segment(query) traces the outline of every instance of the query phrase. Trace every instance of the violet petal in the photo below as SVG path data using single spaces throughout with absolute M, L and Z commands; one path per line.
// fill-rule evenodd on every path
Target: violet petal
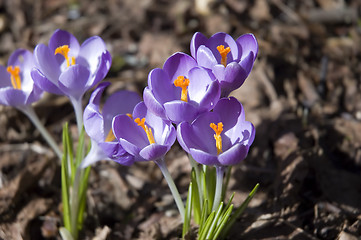
M 59 63 L 57 62 L 55 58 L 54 53 L 52 53 L 48 47 L 43 44 L 40 44 L 35 47 L 34 52 L 34 56 L 36 64 L 43 75 L 47 77 L 49 81 L 56 85 L 58 81 L 61 72 Z
M 184 53 L 178 52 L 169 57 L 164 64 L 163 69 L 167 73 L 170 80 L 172 82 L 180 76 L 188 77 L 188 71 L 193 68 L 197 66 L 197 62 L 190 56 Z
M 207 41 L 208 40 L 202 33 L 198 32 L 196 32 L 193 36 L 191 40 L 190 47 L 190 49 L 192 57 L 196 59 L 197 53 L 197 49 L 198 51 L 199 46 L 204 45 Z
M 64 93 L 60 90 L 58 86 L 54 84 L 54 83 L 44 76 L 44 75 L 39 69 L 33 68 L 33 70 L 31 72 L 31 76 L 34 81 L 34 82 L 38 87 L 47 92 L 53 93 L 54 94 L 63 95 Z
M 148 161 L 152 161 L 157 160 L 163 157 L 167 152 L 169 150 L 167 146 L 156 144 L 151 144 L 143 148 L 139 153 L 139 155 L 143 158 Z
M 198 149 L 190 148 L 190 153 L 194 159 L 196 161 L 201 164 L 208 165 L 218 165 L 219 163 L 217 156 L 213 155 Z
M 198 48 L 197 53 L 197 61 L 198 65 L 209 69 L 212 69 L 212 67 L 220 62 L 220 60 L 218 61 L 213 52 L 207 47 L 203 45 L 202 45 Z
M 245 159 L 248 153 L 248 151 L 249 147 L 244 145 L 240 143 L 234 144 L 231 148 L 224 152 L 219 155 L 218 158 L 221 165 L 233 165 L 237 164 L 241 161 Z
M 245 34 L 239 37 L 236 41 L 238 43 L 242 50 L 242 58 L 240 59 L 241 61 L 245 58 L 244 57 L 248 56 L 250 52 L 253 52 L 254 58 L 256 58 L 258 53 L 258 43 L 254 35 L 249 33 L 250 34 Z
M 179 122 L 186 121 L 190 122 L 192 121 L 197 117 L 198 113 L 198 108 L 192 104 L 190 103 L 179 100 L 175 100 L 175 101 L 168 102 L 164 104 L 164 107 L 166 111 L 167 116 L 170 120 L 176 124 L 181 123 Z
M 88 89 L 86 86 L 88 82 L 90 74 L 89 70 L 85 67 L 81 65 L 75 65 L 68 67 L 66 71 L 61 74 L 59 78 L 59 87 L 67 96 L 71 96 L 76 99 L 80 99 L 82 96 Z

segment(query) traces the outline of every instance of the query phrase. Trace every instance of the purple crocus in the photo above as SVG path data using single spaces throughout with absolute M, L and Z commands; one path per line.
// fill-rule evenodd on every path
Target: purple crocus
M 178 141 L 185 151 L 191 154 L 191 155 L 197 162 L 205 165 L 226 166 L 235 165 L 241 161 L 247 156 L 249 148 L 254 139 L 255 131 L 253 124 L 245 120 L 245 114 L 242 106 L 236 98 L 231 97 L 229 98 L 222 98 L 216 105 L 212 112 L 208 112 L 201 115 L 192 123 L 184 122 L 179 125 L 177 129 L 177 137 Z
M 32 76 L 36 84 L 45 91 L 56 94 L 70 96 L 77 99 L 81 98 L 84 93 L 95 85 L 105 77 L 111 65 L 111 57 L 103 41 L 100 37 L 96 36 L 89 38 L 80 46 L 76 38 L 69 32 L 58 29 L 54 33 L 50 38 L 48 46 L 41 44 L 37 45 L 34 51 L 35 60 L 38 66 L 32 72 Z
M 35 60 L 37 67 L 32 70 L 31 74 L 35 84 L 45 91 L 56 94 L 68 96 L 74 107 L 76 114 L 79 129 L 81 128 L 82 122 L 82 110 L 81 101 L 83 94 L 102 80 L 106 75 L 111 65 L 111 56 L 107 50 L 104 42 L 100 37 L 96 36 L 89 38 L 80 46 L 76 38 L 71 33 L 57 29 L 50 38 L 48 46 L 41 44 L 37 45 L 34 51 Z
M 165 163 L 164 158 L 165 154 L 169 151 L 176 139 L 176 131 L 172 123 L 157 116 L 148 110 L 144 102 L 140 102 L 134 109 L 132 116 L 132 118 L 125 114 L 116 116 L 113 120 L 113 131 L 115 136 L 118 140 L 123 149 L 135 158 L 135 161 L 153 161 L 157 164 L 166 180 L 171 191 L 181 216 L 184 221 L 185 211 L 183 203 L 178 191 Z
M 199 65 L 212 70 L 213 73 L 220 83 L 222 91 L 221 97 L 227 97 L 230 92 L 240 87 L 243 83 L 251 71 L 258 52 L 258 44 L 254 34 L 245 34 L 239 37 L 236 41 L 228 34 L 221 32 L 215 34 L 208 39 L 201 33 L 198 32 L 193 35 L 190 46 L 191 54 L 196 60 Z
M 220 89 L 219 84 L 210 70 L 198 66 L 193 58 L 183 53 L 176 53 L 168 58 L 162 69 L 157 68 L 152 70 L 149 74 L 148 79 L 148 85 L 145 89 L 143 95 L 144 101 L 149 110 L 161 118 L 169 120 L 177 124 L 183 121 L 192 121 L 201 113 L 211 110 L 219 99 L 220 95 Z
M 18 49 L 11 55 L 9 59 L 7 68 L 0 66 L 0 104 L 11 106 L 21 109 L 23 109 L 27 106 L 40 99 L 42 95 L 43 91 L 38 87 L 34 83 L 32 79 L 30 74 L 31 70 L 35 65 L 33 54 L 29 51 L 24 49 Z
M 23 49 L 18 49 L 9 57 L 7 68 L 0 66 L 0 104 L 15 107 L 24 113 L 30 119 L 40 132 L 45 139 L 53 149 L 59 158 L 62 158 L 62 153 L 54 140 L 42 124 L 32 107 L 31 104 L 42 97 L 43 90 L 36 85 L 34 83 L 30 73 L 33 67 L 35 67 L 35 63 L 33 55 L 30 51 Z
M 137 104 L 133 111 L 132 118 L 126 115 L 118 115 L 113 120 L 113 131 L 115 136 L 119 141 L 120 144 L 127 152 L 135 157 L 137 161 L 153 161 L 161 159 L 169 150 L 175 141 L 176 137 L 176 132 L 174 127 L 171 122 L 163 119 L 155 115 L 147 109 L 143 101 L 142 103 Z
M 101 160 L 112 160 L 124 165 L 131 165 L 134 161 L 134 157 L 126 152 L 120 145 L 113 134 L 112 127 L 112 121 L 115 116 L 119 114 L 127 114 L 130 118 L 134 108 L 141 100 L 140 96 L 137 93 L 124 90 L 113 93 L 106 101 L 101 112 L 100 111 L 99 106 L 102 94 L 106 87 L 110 85 L 110 82 L 99 83 L 99 86 L 95 89 L 90 98 L 89 103 L 86 107 L 84 113 L 84 126 L 85 130 L 91 139 L 92 145 L 90 152 L 82 162 L 81 167 L 86 167 L 95 162 Z

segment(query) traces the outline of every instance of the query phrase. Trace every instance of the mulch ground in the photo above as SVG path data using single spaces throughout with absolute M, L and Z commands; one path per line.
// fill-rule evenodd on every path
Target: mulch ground
M 343 1 L 333 0 L 263 0 L 249 1 L 226 0 L 222 1 L 210 0 L 208 7 L 199 8 L 193 3 L 202 1 L 130 0 L 84 0 L 78 1 L 46 0 L 0 0 L 0 63 L 4 65 L 12 51 L 20 47 L 32 49 L 39 43 L 46 43 L 55 29 L 59 28 L 72 32 L 81 42 L 93 35 L 99 35 L 104 39 L 113 57 L 113 64 L 107 80 L 113 82 L 106 94 L 122 89 L 134 90 L 140 94 L 147 83 L 147 75 L 152 68 L 160 67 L 171 54 L 178 51 L 189 52 L 189 43 L 194 32 L 199 31 L 208 36 L 220 31 L 227 32 L 236 38 L 243 33 L 253 32 L 259 43 L 259 55 L 252 72 L 242 87 L 231 94 L 244 104 L 247 119 L 256 125 L 256 137 L 247 159 L 233 169 L 229 193 L 235 192 L 234 204 L 238 207 L 256 183 L 260 183 L 259 191 L 230 234 L 229 239 L 326 239 L 357 240 L 361 235 L 361 11 L 361 3 L 356 0 Z M 29 120 L 16 109 L 0 105 L 0 239 L 60 239 L 57 229 L 61 223 L 60 168 L 59 161 Z M 93 166 L 89 181 L 87 218 L 80 239 L 177 239 L 181 233 L 180 219 L 167 186 L 154 163 L 141 163 L 127 168 L 112 162 L 103 162 Z M 65 97 L 47 95 L 35 105 L 35 110 L 59 144 L 63 124 L 68 121 L 75 137 L 77 132 L 71 106 Z M 176 144 L 165 159 L 183 197 L 186 198 L 190 169 L 185 153 Z M 85 106 L 89 93 L 85 96 Z

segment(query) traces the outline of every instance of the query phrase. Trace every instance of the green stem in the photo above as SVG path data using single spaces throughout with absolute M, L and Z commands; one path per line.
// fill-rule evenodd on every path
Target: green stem
M 82 102 L 82 98 L 81 98 L 78 100 L 70 97 L 70 100 L 73 106 L 75 112 L 77 125 L 78 129 L 79 136 L 80 136 L 83 125 L 83 113 Z
M 231 175 L 232 170 L 232 166 L 228 166 L 227 169 L 226 173 L 225 174 L 225 180 L 222 191 L 222 199 L 224 199 L 226 193 L 226 189 L 227 190 Z
M 213 204 L 212 211 L 216 211 L 221 201 L 222 192 L 223 178 L 224 173 L 225 169 L 223 166 L 216 166 L 216 188 L 214 200 Z
M 172 194 L 175 201 L 183 222 L 184 222 L 185 216 L 185 210 L 184 205 L 177 188 L 169 172 L 165 163 L 165 162 L 163 158 L 155 161 L 156 165 L 157 164 L 161 171 L 164 177 L 167 182 Z
M 195 171 L 197 183 L 199 195 L 200 205 L 202 210 L 203 202 L 203 195 L 202 182 L 200 178 L 200 173 L 199 169 L 198 164 L 193 158 L 190 154 L 188 155 L 191 166 L 195 169 Z
M 31 106 L 27 106 L 23 108 L 19 108 L 32 122 L 39 131 L 43 137 L 54 151 L 60 160 L 62 157 L 62 152 L 59 148 L 56 143 L 39 119 L 37 115 Z

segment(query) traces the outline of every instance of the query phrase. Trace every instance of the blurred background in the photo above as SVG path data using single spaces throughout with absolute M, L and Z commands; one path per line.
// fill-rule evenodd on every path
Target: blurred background
M 236 225 L 228 239 L 332 239 L 353 240 L 361 237 L 361 14 L 361 2 L 357 0 L 243 0 L 186 0 L 182 1 L 150 0 L 81 0 L 77 1 L 49 0 L 0 0 L 0 64 L 5 65 L 10 54 L 17 48 L 33 49 L 39 43 L 47 43 L 54 30 L 60 28 L 74 34 L 80 42 L 93 35 L 103 38 L 113 58 L 113 64 L 106 80 L 113 82 L 107 91 L 108 95 L 119 89 L 128 89 L 142 94 L 150 70 L 163 64 L 170 55 L 178 51 L 189 53 L 189 43 L 194 33 L 198 31 L 209 37 L 220 30 L 236 38 L 245 33 L 254 33 L 259 43 L 258 58 L 250 75 L 242 87 L 231 94 L 242 102 L 246 112 L 246 119 L 256 125 L 256 139 L 245 161 L 233 168 L 229 194 L 236 192 L 234 203 L 238 207 L 256 183 L 260 183 L 260 189 L 243 216 Z M 60 172 L 59 161 L 26 116 L 13 108 L 0 106 L 0 239 L 60 239 L 57 230 L 61 221 Z M 112 162 L 103 162 L 92 168 L 88 193 L 88 213 L 81 239 L 178 239 L 181 229 L 174 202 L 160 172 L 153 163 L 136 164 L 131 167 L 124 167 Z M 48 94 L 35 105 L 35 110 L 54 137 L 60 143 L 63 123 L 69 122 L 75 137 L 77 131 L 72 107 L 66 98 Z M 186 155 L 176 144 L 165 159 L 184 198 L 186 193 L 190 169 Z M 89 93 L 85 96 L 84 107 L 89 97 Z

